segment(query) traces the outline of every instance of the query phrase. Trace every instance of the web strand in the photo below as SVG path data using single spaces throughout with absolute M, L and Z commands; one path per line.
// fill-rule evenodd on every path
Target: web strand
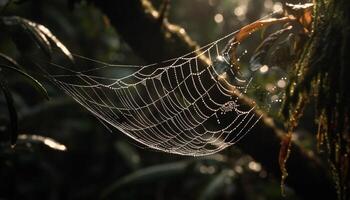
M 79 55 L 75 55 L 76 59 L 92 64 L 97 67 L 81 71 L 75 71 L 57 64 L 50 63 L 52 68 L 59 69 L 62 73 L 48 73 L 48 77 L 60 88 L 99 119 L 103 124 L 107 123 L 131 138 L 150 148 L 174 154 L 199 156 L 212 154 L 236 143 L 249 132 L 261 117 L 256 114 L 255 107 L 247 108 L 239 103 L 240 96 L 246 93 L 252 80 L 251 76 L 243 76 L 241 72 L 234 71 L 228 48 L 233 45 L 231 40 L 237 32 L 233 32 L 197 50 L 180 57 L 154 64 L 144 66 L 130 65 L 114 65 L 90 59 Z M 119 70 L 126 69 L 130 71 L 128 75 L 118 78 L 106 75 L 105 70 Z

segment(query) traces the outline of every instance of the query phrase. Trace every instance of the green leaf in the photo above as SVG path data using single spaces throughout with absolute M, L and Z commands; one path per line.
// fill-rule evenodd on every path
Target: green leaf
M 42 25 L 38 24 L 36 24 L 36 26 L 41 32 L 45 34 L 45 36 L 61 50 L 69 59 L 73 61 L 74 59 L 72 55 L 69 50 L 65 47 L 65 45 L 56 38 L 49 29 Z
M 12 32 L 13 40 L 19 48 L 20 47 L 24 44 L 21 43 L 24 42 L 22 38 L 23 37 L 23 33 L 28 36 L 32 40 L 42 49 L 46 56 L 50 57 L 52 53 L 51 45 L 49 41 L 46 37 L 45 34 L 41 33 L 35 26 L 37 24 L 26 19 L 17 16 L 13 16 L 11 17 L 2 17 L 1 20 L 2 24 L 8 27 L 9 27 Z
M 0 75 L 0 88 L 2 91 L 4 95 L 6 101 L 10 119 L 11 128 L 11 132 L 10 139 L 11 145 L 15 145 L 16 141 L 17 141 L 18 131 L 18 118 L 16 109 L 14 103 L 13 97 L 8 87 L 7 83 L 1 73 Z
M 101 199 L 105 199 L 110 197 L 114 193 L 118 191 L 125 186 L 138 184 L 147 183 L 159 180 L 163 180 L 171 178 L 178 177 L 187 173 L 191 170 L 194 172 L 196 171 L 196 164 L 201 163 L 224 164 L 226 161 L 226 159 L 218 155 L 210 155 L 212 156 L 201 157 L 194 159 L 175 162 L 157 165 L 152 166 L 137 170 L 132 173 L 121 178 L 117 181 L 108 187 L 102 192 Z
M 0 24 L 3 25 L 10 27 L 19 28 L 27 34 L 34 41 L 38 44 L 38 45 L 48 57 L 51 57 L 52 53 L 52 48 L 51 44 L 53 44 L 61 50 L 69 59 L 73 61 L 74 60 L 72 55 L 68 49 L 64 46 L 62 42 L 61 42 L 53 35 L 49 29 L 42 25 L 26 19 L 16 16 L 12 16 L 10 17 L 2 17 L 0 21 Z M 21 46 L 21 40 L 16 43 L 17 46 Z M 14 41 L 18 40 L 14 37 Z
M 2 53 L 0 53 L 0 59 L 4 60 L 6 63 L 17 68 L 21 69 L 22 67 L 12 58 Z
M 138 184 L 155 181 L 156 180 L 167 178 L 176 177 L 182 174 L 186 173 L 187 169 L 193 162 L 194 161 L 182 161 L 178 162 L 170 163 L 165 164 L 157 165 L 141 169 L 123 177 L 108 187 L 102 192 L 101 199 L 105 199 L 109 197 L 120 189 L 125 186 L 133 184 Z
M 132 146 L 128 143 L 124 141 L 118 141 L 115 143 L 115 147 L 118 152 L 121 156 L 122 158 L 129 167 L 130 168 L 134 170 L 138 169 L 140 166 L 140 160 L 141 160 L 140 156 L 133 146 Z
M 42 144 L 50 148 L 51 149 L 59 151 L 65 151 L 67 150 L 66 146 L 62 144 L 51 138 L 38 135 L 37 135 L 22 134 L 18 136 L 18 142 L 27 143 L 35 143 Z
M 30 81 L 35 89 L 46 99 L 49 100 L 49 96 L 46 89 L 43 86 L 40 82 L 30 75 L 24 71 L 15 67 L 14 67 L 7 65 L 0 64 L 0 68 L 5 68 L 13 71 L 22 75 L 26 78 L 26 80 Z
M 35 41 L 48 57 L 51 57 L 52 53 L 52 49 L 50 41 L 48 39 L 45 34 L 44 34 L 39 30 L 36 28 L 36 24 L 35 23 L 25 19 L 20 18 L 22 19 L 18 21 L 20 22 L 20 23 L 23 28 L 32 39 L 33 40 Z
M 203 200 L 218 199 L 214 197 L 216 197 L 221 193 L 224 186 L 227 185 L 227 179 L 229 179 L 229 180 L 233 177 L 234 173 L 232 170 L 223 170 L 218 174 L 213 177 L 205 186 L 202 190 L 203 191 L 198 198 L 198 200 Z

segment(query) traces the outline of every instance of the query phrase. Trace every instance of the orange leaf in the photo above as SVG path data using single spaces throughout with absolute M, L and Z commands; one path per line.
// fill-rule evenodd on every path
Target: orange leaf
M 230 50 L 231 54 L 231 63 L 236 69 L 234 70 L 238 71 L 239 68 L 236 57 L 236 49 L 239 44 L 245 39 L 251 35 L 254 32 L 267 27 L 274 24 L 291 22 L 292 21 L 296 19 L 292 16 L 287 16 L 289 17 L 275 18 L 271 18 L 257 21 L 245 26 L 239 30 L 239 31 L 234 37 L 232 40 L 232 46 Z
M 242 28 L 240 30 L 235 36 L 235 41 L 240 42 L 242 41 L 254 32 L 258 30 L 262 29 L 274 24 L 281 23 L 286 23 L 294 20 L 294 18 L 292 17 L 285 17 L 281 18 L 273 18 L 262 20 L 257 21 L 245 26 Z

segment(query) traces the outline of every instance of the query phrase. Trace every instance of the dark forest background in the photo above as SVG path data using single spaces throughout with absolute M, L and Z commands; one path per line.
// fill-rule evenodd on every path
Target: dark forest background
M 312 26 L 315 32 L 301 48 L 299 56 L 293 60 L 291 73 L 303 72 L 303 79 L 291 78 L 290 84 L 301 85 L 295 89 L 298 95 L 286 93 L 287 102 L 283 108 L 285 112 L 271 114 L 273 119 L 266 117 L 239 143 L 217 154 L 204 157 L 187 157 L 158 152 L 141 146 L 116 130 L 111 133 L 95 118 L 47 80 L 32 62 L 58 52 L 57 48 L 48 49 L 20 27 L 8 16 L 17 16 L 46 26 L 72 53 L 109 63 L 122 64 L 146 64 L 179 56 L 191 51 L 198 45 L 202 46 L 246 25 L 276 10 L 285 8 L 285 1 L 267 0 L 179 0 L 175 1 L 157 0 L 84 1 L 42 0 L 0 0 L 0 77 L 1 81 L 0 110 L 0 199 L 99 199 L 108 194 L 107 199 L 238 199 L 242 200 L 307 199 L 347 199 L 349 153 L 348 120 L 348 87 L 344 82 L 349 71 L 343 66 L 348 66 L 347 55 L 349 30 L 347 9 L 350 5 L 344 1 L 317 1 L 313 11 L 316 21 Z M 293 140 L 287 165 L 288 175 L 284 195 L 281 194 L 280 148 L 288 131 L 292 118 L 299 122 L 293 129 Z M 180 29 L 169 29 L 168 22 L 183 28 L 190 40 L 184 40 L 185 36 L 177 33 Z M 150 13 L 159 11 L 164 14 L 160 20 L 150 17 Z M 319 88 L 311 84 L 326 88 L 315 95 L 312 88 Z M 258 44 L 253 39 L 246 45 L 254 47 Z M 47 97 L 38 82 L 48 91 Z M 309 106 L 301 106 L 301 102 L 310 102 Z M 344 110 L 336 115 L 331 111 Z M 170 34 L 170 39 L 164 39 L 166 34 Z M 343 119 L 336 122 L 329 119 Z M 46 143 L 53 140 L 53 146 Z M 293 111 L 302 113 L 297 116 Z M 341 57 L 333 60 L 337 54 Z M 10 25 L 4 21 L 10 20 Z M 339 127 L 334 132 L 332 128 Z M 14 64 L 11 68 L 5 67 Z

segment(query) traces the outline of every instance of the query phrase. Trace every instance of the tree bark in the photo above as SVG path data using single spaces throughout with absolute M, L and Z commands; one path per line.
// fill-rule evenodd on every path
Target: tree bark
M 295 69 L 294 74 L 299 74 L 292 79 L 291 84 L 296 86 L 289 91 L 288 99 L 291 100 L 287 107 L 293 107 L 295 103 L 304 101 L 309 99 L 315 102 L 316 112 L 315 117 L 318 128 L 317 138 L 320 146 L 325 152 L 328 159 L 329 166 L 337 193 L 339 200 L 348 200 L 350 197 L 349 191 L 350 185 L 350 176 L 349 169 L 350 161 L 349 157 L 350 153 L 350 139 L 349 135 L 350 129 L 349 121 L 350 117 L 350 87 L 349 80 L 350 72 L 349 68 L 350 64 L 350 16 L 349 12 L 350 8 L 350 2 L 347 0 L 315 0 L 313 31 L 304 55 L 300 60 L 298 65 Z
M 195 42 L 185 33 L 181 27 L 168 23 L 167 20 L 160 19 L 161 14 L 154 9 L 148 0 L 128 0 L 116 1 L 108 0 L 104 1 L 94 0 L 90 0 L 109 17 L 111 23 L 122 37 L 130 46 L 134 52 L 148 62 L 152 63 L 180 56 L 193 51 L 198 48 Z M 287 165 L 289 175 L 286 182 L 289 187 L 293 188 L 298 195 L 304 199 L 335 199 L 335 191 L 326 171 L 315 157 L 309 155 L 299 146 L 293 142 L 290 156 Z M 262 164 L 267 171 L 278 177 L 281 175 L 278 160 L 278 156 L 283 132 L 275 127 L 272 120 L 265 115 L 255 126 L 247 136 L 242 140 L 236 146 Z M 251 100 L 246 97 L 242 99 L 248 106 Z

